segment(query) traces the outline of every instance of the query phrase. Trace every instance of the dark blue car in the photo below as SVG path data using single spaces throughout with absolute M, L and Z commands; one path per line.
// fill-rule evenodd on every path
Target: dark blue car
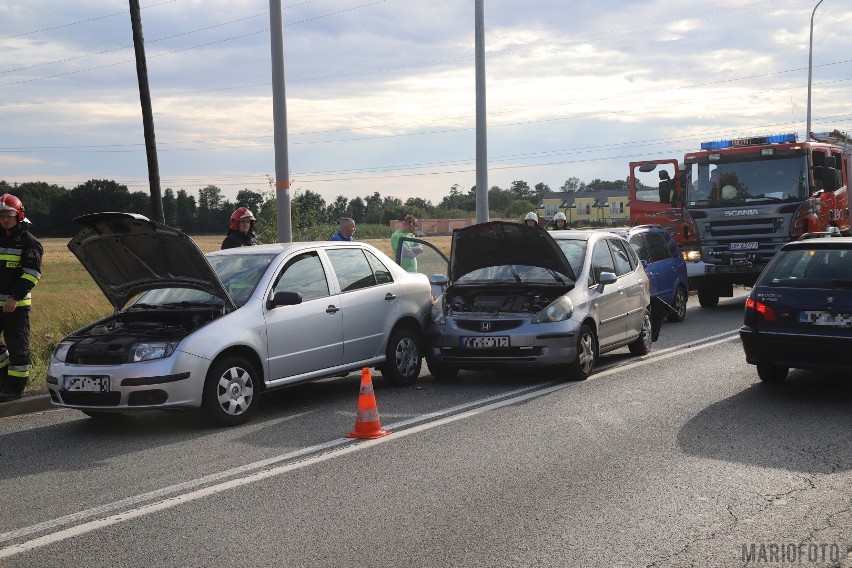
M 747 362 L 756 366 L 759 377 L 764 382 L 782 382 L 791 368 L 847 372 L 852 370 L 852 249 L 852 237 L 827 237 L 788 243 L 777 253 L 758 278 L 746 302 L 744 324 L 739 331 Z

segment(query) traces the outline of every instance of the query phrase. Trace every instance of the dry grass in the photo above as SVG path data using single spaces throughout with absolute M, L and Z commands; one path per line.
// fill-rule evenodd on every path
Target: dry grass
M 27 387 L 27 392 L 36 393 L 47 392 L 45 379 L 51 350 L 64 336 L 88 323 L 111 313 L 112 307 L 87 272 L 67 248 L 68 239 L 40 239 L 45 249 L 42 266 L 42 279 L 33 291 L 33 307 L 31 313 L 31 352 L 32 356 L 31 379 Z M 220 248 L 223 237 L 219 235 L 192 237 L 203 252 L 211 252 Z M 449 256 L 450 237 L 430 237 L 426 239 L 440 249 L 445 255 Z M 391 256 L 389 239 L 364 240 Z

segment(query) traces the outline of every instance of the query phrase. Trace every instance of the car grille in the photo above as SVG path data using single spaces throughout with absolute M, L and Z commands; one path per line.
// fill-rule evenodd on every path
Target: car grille
M 118 406 L 120 402 L 121 392 L 110 392 L 106 393 L 94 392 L 82 392 L 62 391 L 61 396 L 63 403 L 70 405 L 89 406 Z
M 478 320 L 457 320 L 456 324 L 458 328 L 479 333 L 491 333 L 500 332 L 520 327 L 524 322 L 524 320 Z M 483 322 L 489 324 L 489 329 L 485 331 L 482 327 Z

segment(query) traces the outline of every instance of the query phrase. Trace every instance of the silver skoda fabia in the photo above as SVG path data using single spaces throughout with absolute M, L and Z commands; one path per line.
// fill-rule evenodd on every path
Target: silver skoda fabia
M 377 367 L 389 383 L 404 385 L 414 382 L 420 374 L 424 324 L 431 304 L 431 285 L 425 276 L 404 271 L 379 250 L 365 243 L 303 242 L 235 248 L 204 255 L 191 238 L 177 230 L 134 214 L 98 213 L 76 219 L 84 227 L 68 244 L 114 307 L 116 312 L 69 335 L 54 348 L 46 380 L 54 405 L 77 409 L 100 419 L 117 412 L 157 409 L 201 409 L 214 424 L 233 425 L 247 421 L 256 408 L 261 391 L 368 367 Z
M 631 246 L 620 236 L 604 231 L 546 231 L 541 228 L 496 221 L 454 230 L 447 270 L 447 286 L 432 308 L 432 323 L 428 330 L 429 348 L 426 359 L 430 372 L 437 377 L 453 377 L 462 369 L 479 369 L 515 367 L 552 367 L 557 373 L 581 381 L 590 375 L 600 354 L 625 346 L 634 354 L 642 355 L 650 352 L 652 341 L 648 277 Z M 433 249 L 420 255 L 419 265 L 433 273 L 440 262 L 429 262 L 429 255 L 437 251 Z

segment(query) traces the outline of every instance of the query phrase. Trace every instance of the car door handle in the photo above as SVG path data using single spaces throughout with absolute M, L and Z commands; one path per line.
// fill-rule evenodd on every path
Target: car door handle
M 333 314 L 339 311 L 340 311 L 340 307 L 338 307 L 334 305 L 329 305 L 326 310 L 326 313 L 331 314 Z
M 392 301 L 396 299 L 397 297 L 396 295 L 391 293 L 387 293 L 385 297 L 385 300 L 388 301 Z

